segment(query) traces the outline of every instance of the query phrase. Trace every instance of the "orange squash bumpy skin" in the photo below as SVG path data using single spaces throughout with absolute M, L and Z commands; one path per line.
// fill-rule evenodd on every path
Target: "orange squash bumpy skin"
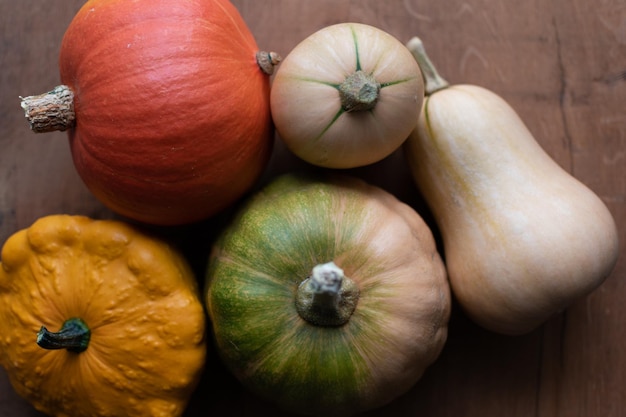
M 181 415 L 198 381 L 205 362 L 205 318 L 195 279 L 184 259 L 165 243 L 145 235 L 123 223 L 109 220 L 96 221 L 80 216 L 55 215 L 45 217 L 10 237 L 3 247 L 0 274 L 0 363 L 5 369 L 16 392 L 31 402 L 34 407 L 48 415 L 60 417 L 139 416 L 177 417 Z

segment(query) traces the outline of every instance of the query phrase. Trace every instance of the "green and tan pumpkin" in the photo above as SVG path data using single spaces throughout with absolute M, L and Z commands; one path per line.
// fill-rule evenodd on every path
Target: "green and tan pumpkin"
M 284 409 L 302 414 L 347 416 L 384 405 L 408 390 L 438 356 L 445 342 L 450 311 L 450 295 L 444 266 L 437 252 L 431 231 L 415 211 L 384 190 L 351 177 L 287 174 L 274 180 L 246 203 L 215 243 L 207 272 L 206 299 L 217 349 L 224 363 L 249 390 Z

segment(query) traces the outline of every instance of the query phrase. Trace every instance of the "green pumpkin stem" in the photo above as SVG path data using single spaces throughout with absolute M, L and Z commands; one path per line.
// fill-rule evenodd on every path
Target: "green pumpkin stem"
M 64 131 L 75 126 L 75 115 L 73 103 L 74 99 L 74 95 L 72 91 L 68 86 L 61 85 L 56 87 L 51 91 L 40 95 L 24 97 L 21 97 L 21 106 L 25 112 L 25 116 L 32 130 L 36 133 L 43 133 L 55 131 Z
M 84 321 L 79 318 L 71 318 L 64 322 L 59 332 L 51 332 L 43 325 L 37 335 L 37 344 L 42 348 L 51 350 L 60 349 L 66 349 L 72 352 L 81 352 L 87 349 L 90 339 L 90 330 Z
M 425 94 L 428 96 L 440 90 L 448 87 L 449 83 L 443 78 L 439 74 L 436 68 L 429 58 L 425 50 L 423 43 L 419 37 L 413 37 L 406 45 L 406 46 L 412 54 L 417 62 L 422 72 L 425 85 Z
M 313 268 L 312 275 L 306 279 L 299 285 L 296 295 L 296 307 L 299 314 L 302 318 L 312 324 L 322 326 L 340 326 L 347 323 L 356 307 L 359 296 L 359 289 L 356 283 L 345 275 L 342 269 L 332 262 L 318 265 Z
M 339 86 L 339 91 L 342 109 L 347 112 L 372 110 L 375 106 L 379 98 L 381 86 L 373 77 L 361 70 L 359 70 L 348 76 Z

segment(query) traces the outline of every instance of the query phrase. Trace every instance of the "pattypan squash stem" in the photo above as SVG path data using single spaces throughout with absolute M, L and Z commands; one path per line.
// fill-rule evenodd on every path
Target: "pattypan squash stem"
M 413 55 L 421 69 L 425 84 L 425 94 L 428 96 L 440 90 L 448 87 L 449 83 L 443 78 L 439 74 L 436 68 L 429 58 L 425 50 L 423 43 L 419 37 L 414 37 L 405 45 Z
M 42 348 L 51 350 L 58 349 L 66 349 L 73 352 L 81 352 L 87 349 L 90 339 L 90 330 L 84 321 L 79 318 L 71 318 L 64 322 L 59 332 L 49 332 L 43 325 L 37 335 L 37 344 Z
M 355 310 L 359 296 L 359 289 L 356 283 L 344 275 L 344 271 L 333 262 L 318 265 L 313 268 L 312 275 L 306 279 L 299 285 L 296 295 L 296 308 L 301 317 L 312 324 L 322 326 L 340 326 L 346 323 Z
M 375 106 L 379 98 L 381 86 L 372 76 L 360 70 L 348 76 L 339 86 L 339 91 L 342 109 L 347 112 L 372 110 Z
M 68 86 L 62 85 L 56 87 L 51 91 L 40 95 L 24 97 L 21 97 L 21 106 L 25 112 L 26 117 L 32 130 L 36 133 L 43 133 L 55 131 L 64 131 L 75 126 L 75 115 L 73 103 L 74 99 L 74 94 Z

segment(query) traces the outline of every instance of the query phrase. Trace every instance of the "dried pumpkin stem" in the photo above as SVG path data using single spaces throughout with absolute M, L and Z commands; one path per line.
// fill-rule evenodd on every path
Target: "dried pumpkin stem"
M 345 324 L 350 318 L 356 307 L 359 296 L 359 290 L 357 284 L 352 280 L 344 275 L 344 271 L 333 262 L 318 265 L 313 268 L 312 275 L 306 279 L 299 285 L 296 295 L 296 307 L 299 314 L 303 319 L 313 324 L 323 326 L 339 326 Z
M 448 87 L 449 83 L 443 78 L 439 74 L 436 68 L 428 56 L 424 47 L 423 43 L 419 37 L 413 37 L 406 45 L 406 46 L 412 54 L 420 67 L 424 79 L 425 87 L 425 94 L 430 95 L 440 90 Z
M 361 70 L 359 70 L 348 76 L 339 86 L 339 91 L 342 109 L 347 112 L 372 110 L 376 105 L 379 98 L 381 86 L 372 75 L 368 74 Z
M 32 130 L 37 133 L 42 133 L 56 131 L 65 131 L 75 125 L 75 116 L 73 103 L 74 97 L 73 93 L 69 87 L 64 85 L 56 86 L 52 91 L 40 95 L 24 97 L 21 97 L 21 105 Z
M 276 66 L 279 64 L 282 59 L 280 55 L 274 52 L 257 51 L 256 56 L 256 61 L 260 68 L 264 73 L 268 75 L 272 75 Z
M 91 334 L 89 328 L 85 322 L 79 318 L 71 318 L 64 322 L 59 332 L 49 332 L 43 325 L 37 335 L 37 344 L 42 348 L 51 350 L 60 349 L 65 349 L 74 352 L 81 352 L 87 349 L 90 339 Z

